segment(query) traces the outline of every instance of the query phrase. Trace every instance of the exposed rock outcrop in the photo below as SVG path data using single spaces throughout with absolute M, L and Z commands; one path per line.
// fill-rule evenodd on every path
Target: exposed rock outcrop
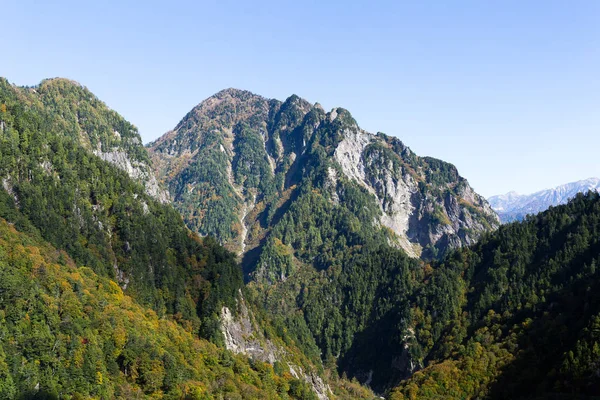
M 410 256 L 430 258 L 441 252 L 464 245 L 472 244 L 482 232 L 496 228 L 499 224 L 498 218 L 484 198 L 475 193 L 464 178 L 460 177 L 454 166 L 435 159 L 418 157 L 399 140 L 382 134 L 372 135 L 351 124 L 349 129 L 342 131 L 342 138 L 334 153 L 334 157 L 346 176 L 359 184 L 375 196 L 381 210 L 380 224 L 389 228 L 397 235 L 397 242 Z
M 238 301 L 238 308 L 236 317 L 229 308 L 224 306 L 221 311 L 221 330 L 224 337 L 226 348 L 231 351 L 238 354 L 243 354 L 255 359 L 272 364 L 282 356 L 282 349 L 277 348 L 271 341 L 265 338 L 256 327 L 256 323 L 249 312 L 242 295 L 240 293 Z
M 127 152 L 116 149 L 104 153 L 101 149 L 96 149 L 94 154 L 104 160 L 113 164 L 128 174 L 132 178 L 142 183 L 145 187 L 146 193 L 159 201 L 163 203 L 168 203 L 170 200 L 168 191 L 160 187 L 158 182 L 154 173 L 148 164 L 142 163 L 131 159 Z
M 254 359 L 272 364 L 278 361 L 283 362 L 289 369 L 291 375 L 308 383 L 320 400 L 329 400 L 331 393 L 331 389 L 323 380 L 320 376 L 313 371 L 306 371 L 301 367 L 287 360 L 286 351 L 265 337 L 248 308 L 242 293 L 240 291 L 237 301 L 237 313 L 235 314 L 227 307 L 222 307 L 221 312 L 221 329 L 227 349 L 237 354 L 242 354 Z

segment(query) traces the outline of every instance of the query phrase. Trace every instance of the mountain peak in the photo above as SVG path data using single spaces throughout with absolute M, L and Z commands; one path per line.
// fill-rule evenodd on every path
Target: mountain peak
M 596 184 L 600 183 L 600 178 L 596 177 L 593 177 L 586 179 L 580 182 L 583 183 L 587 183 Z
M 313 106 L 309 102 L 295 94 L 293 94 L 286 99 L 281 105 L 281 109 L 293 110 L 293 109 L 298 111 L 302 117 L 306 114 L 311 110 Z
M 331 122 L 336 121 L 339 123 L 345 123 L 349 125 L 359 127 L 356 121 L 353 117 L 351 113 L 346 109 L 341 107 L 334 107 L 328 115 Z
M 209 97 L 207 100 L 212 98 L 216 98 L 221 99 L 228 97 L 239 99 L 241 100 L 245 100 L 252 97 L 263 97 L 247 90 L 230 87 L 222 90 Z
M 280 196 L 298 196 L 301 192 L 298 187 L 320 187 L 333 206 L 354 207 L 348 191 L 358 190 L 373 197 L 364 197 L 365 205 L 374 214 L 365 220 L 376 228 L 385 227 L 396 245 L 412 256 L 431 257 L 461 245 L 473 243 L 481 232 L 495 228 L 499 221 L 485 200 L 475 193 L 452 165 L 443 161 L 415 155 L 398 139 L 382 135 L 375 135 L 361 129 L 347 109 L 336 107 L 327 113 L 318 105 L 313 105 L 295 94 L 282 101 L 270 100 L 247 91 L 228 88 L 202 102 L 183 118 L 175 129 L 150 145 L 158 175 L 164 177 L 171 187 L 173 197 L 189 226 L 203 235 L 215 235 L 232 250 L 242 254 L 258 246 L 257 255 L 266 247 L 264 238 L 270 235 L 278 223 L 271 220 L 287 213 L 289 205 L 275 201 Z M 436 196 L 439 187 L 450 188 L 454 200 L 449 203 Z M 466 203 L 479 211 L 472 217 Z M 256 260 L 243 263 L 254 266 Z M 471 234 L 463 235 L 467 228 Z
M 59 77 L 51 78 L 42 80 L 37 86 L 34 86 L 34 89 L 52 88 L 55 87 L 59 89 L 69 89 L 71 88 L 82 89 L 90 94 L 89 90 L 82 84 L 76 81 L 67 78 Z

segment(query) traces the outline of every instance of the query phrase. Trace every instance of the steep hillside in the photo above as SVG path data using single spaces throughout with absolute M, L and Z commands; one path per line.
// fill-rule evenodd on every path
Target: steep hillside
M 3 309 L 17 313 L 3 328 L 2 338 L 11 338 L 5 348 L 7 385 L 1 398 L 58 397 L 131 398 L 149 397 L 185 398 L 274 398 L 325 399 L 329 397 L 373 398 L 369 390 L 324 371 L 312 336 L 303 341 L 269 322 L 271 317 L 244 299 L 242 272 L 233 255 L 210 238 L 200 239 L 187 228 L 178 213 L 166 203 L 168 196 L 161 190 L 149 166 L 149 157 L 135 128 L 77 83 L 62 79 L 48 80 L 33 88 L 16 87 L 0 79 L 0 217 L 25 234 L 18 240 L 33 240 L 33 247 L 48 247 L 45 240 L 61 251 L 48 250 L 53 275 L 38 276 L 30 270 L 29 251 L 22 254 L 18 265 L 11 257 L 2 269 L 4 285 L 0 290 L 0 302 Z M 75 293 L 67 311 L 50 298 L 70 289 L 61 280 L 67 280 Z M 110 330 L 124 324 L 127 340 L 116 349 L 110 340 Z M 38 321 L 24 331 L 19 318 Z M 166 342 L 185 336 L 182 348 Z M 78 342 L 95 344 L 90 355 Z M 29 344 L 38 339 L 44 343 L 55 343 L 51 350 L 44 344 Z M 46 299 L 35 309 L 30 305 L 39 298 Z M 219 348 L 196 338 L 208 338 Z M 225 348 L 241 355 L 234 358 Z M 92 360 L 89 366 L 80 357 Z M 12 243 L 1 247 L 10 251 Z M 125 307 L 119 302 L 127 298 Z M 112 308 L 112 300 L 120 301 Z
M 595 398 L 600 392 L 599 368 L 600 364 L 600 273 L 597 267 L 600 262 L 600 195 L 591 192 L 585 195 L 579 194 L 571 202 L 520 222 L 504 226 L 472 247 L 458 250 L 441 263 L 434 264 L 426 275 L 424 286 L 418 291 L 412 313 L 415 336 L 425 357 L 425 367 L 395 389 L 391 399 L 485 398 L 498 399 L 578 399 Z
M 201 339 L 172 320 L 159 317 L 153 310 L 140 306 L 113 281 L 99 276 L 89 268 L 77 266 L 65 252 L 59 251 L 35 237 L 17 232 L 13 226 L 0 218 L 0 343 L 0 399 L 47 399 L 70 398 L 123 399 L 157 398 L 174 399 L 317 399 L 307 382 L 293 376 L 293 368 L 284 361 L 271 364 L 238 356 Z M 336 389 L 345 398 L 370 398 L 368 392 L 348 383 Z
M 545 210 L 551 206 L 555 206 L 566 203 L 578 193 L 584 193 L 590 190 L 600 191 L 600 179 L 596 178 L 591 178 L 584 180 L 570 183 L 550 189 L 544 190 L 528 195 L 520 195 L 515 192 L 510 192 L 504 195 L 491 196 L 488 200 L 493 209 L 497 212 L 502 222 L 505 223 L 523 219 L 527 215 L 532 215 Z
M 159 187 L 151 167 L 148 155 L 144 149 L 137 128 L 124 119 L 116 112 L 110 109 L 80 83 L 60 78 L 43 80 L 38 86 L 30 88 L 21 88 L 11 87 L 5 79 L 2 83 L 4 96 L 15 96 L 21 107 L 34 112 L 40 112 L 50 117 L 52 121 L 46 121 L 49 125 L 49 129 L 77 142 L 88 151 L 117 166 L 138 182 L 144 185 L 147 193 L 163 203 L 169 201 L 167 192 Z M 20 132 L 25 136 L 21 140 L 25 142 L 35 138 L 34 132 Z M 12 95 L 7 94 L 12 89 Z
M 600 194 L 579 194 L 567 204 L 499 228 L 496 215 L 449 163 L 416 156 L 396 138 L 363 132 L 345 109 L 328 112 L 293 95 L 283 103 L 237 90 L 224 90 L 199 105 L 171 132 L 152 144 L 150 157 L 133 127 L 77 83 L 57 78 L 27 89 L 0 82 L 0 398 L 76 398 L 371 399 L 375 395 L 350 377 L 393 399 L 436 398 L 485 399 L 589 398 L 600 393 L 600 275 Z M 248 285 L 234 255 L 211 238 L 201 239 L 190 231 L 168 200 L 172 198 L 188 225 L 203 235 L 212 234 L 241 256 Z M 167 183 L 170 195 L 161 190 L 159 181 Z
M 149 165 L 149 157 L 135 128 L 79 84 L 62 79 L 48 80 L 33 88 L 16 87 L 0 79 L 0 201 L 0 215 L 22 231 L 38 233 L 55 247 L 65 250 L 77 263 L 91 268 L 99 275 L 116 280 L 123 289 L 143 304 L 152 307 L 160 316 L 171 314 L 192 325 L 206 337 L 218 335 L 218 315 L 222 304 L 233 305 L 239 289 L 243 284 L 242 276 L 234 257 L 212 240 L 201 241 L 188 230 L 178 214 L 171 206 L 161 203 L 167 198 L 158 186 Z

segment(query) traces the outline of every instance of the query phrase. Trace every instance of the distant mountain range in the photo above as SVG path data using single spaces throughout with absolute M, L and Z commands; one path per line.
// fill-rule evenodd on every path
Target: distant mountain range
M 550 189 L 543 190 L 529 195 L 522 195 L 512 191 L 503 195 L 497 195 L 489 198 L 488 202 L 497 213 L 503 223 L 511 222 L 517 220 L 522 220 L 527 214 L 535 214 L 545 210 L 550 207 L 566 203 L 578 193 L 593 190 L 600 192 L 600 178 L 590 178 L 583 180 L 566 184 Z

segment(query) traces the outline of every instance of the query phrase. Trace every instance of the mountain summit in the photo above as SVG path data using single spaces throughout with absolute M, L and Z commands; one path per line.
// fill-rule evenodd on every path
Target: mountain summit
M 346 109 L 336 108 L 327 113 L 317 104 L 313 105 L 294 94 L 283 102 L 259 96 L 247 91 L 230 88 L 223 90 L 203 101 L 185 116 L 175 128 L 149 146 L 159 177 L 165 181 L 177 207 L 190 227 L 203 235 L 214 235 L 229 248 L 241 254 L 256 248 L 270 236 L 274 227 L 301 193 L 301 187 L 308 183 L 335 207 L 351 208 L 350 192 L 355 191 L 365 198 L 365 205 L 373 214 L 369 223 L 387 229 L 389 240 L 412 256 L 430 258 L 462 245 L 473 243 L 481 232 L 495 228 L 498 224 L 497 217 L 484 199 L 475 193 L 453 165 L 433 158 L 417 156 L 398 139 L 381 133 L 375 135 L 362 130 Z

